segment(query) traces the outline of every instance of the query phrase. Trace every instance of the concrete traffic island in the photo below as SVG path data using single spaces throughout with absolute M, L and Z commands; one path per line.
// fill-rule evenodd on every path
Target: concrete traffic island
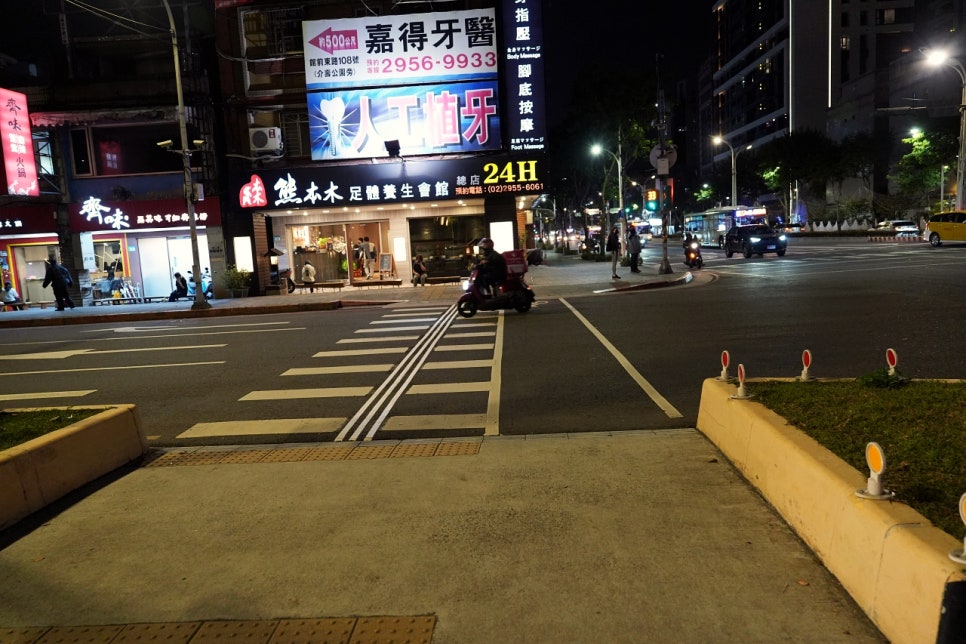
M 104 409 L 101 412 L 61 429 L 0 452 L 0 530 L 9 527 L 25 517 L 99 477 L 141 458 L 148 450 L 147 441 L 136 405 L 72 407 L 62 409 Z
M 703 386 L 696 428 L 708 437 L 810 547 L 887 638 L 896 643 L 910 642 L 963 641 L 966 626 L 963 622 L 961 596 L 966 586 L 966 569 L 949 558 L 948 553 L 964 544 L 935 526 L 910 507 L 900 502 L 862 499 L 854 493 L 866 486 L 866 477 L 823 446 L 754 399 L 734 398 L 738 388 L 733 382 L 707 378 Z

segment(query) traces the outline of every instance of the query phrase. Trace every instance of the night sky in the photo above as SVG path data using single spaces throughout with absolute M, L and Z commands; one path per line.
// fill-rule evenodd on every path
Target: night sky
M 666 91 L 681 77 L 694 77 L 702 60 L 712 51 L 712 9 L 715 0 L 545 0 L 544 15 L 548 101 L 548 113 L 552 122 L 563 118 L 574 88 L 572 78 L 578 68 L 594 59 L 608 61 L 613 65 L 654 77 L 656 53 L 662 55 L 662 85 Z

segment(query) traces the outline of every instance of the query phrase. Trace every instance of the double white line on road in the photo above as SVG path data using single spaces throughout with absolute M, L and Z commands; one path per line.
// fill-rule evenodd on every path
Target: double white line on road
M 403 394 L 457 315 L 456 307 L 452 306 L 427 329 L 429 329 L 395 367 L 389 375 L 346 424 L 335 438 L 336 442 L 348 440 L 353 441 L 361 440 L 370 441 L 385 421 L 399 397 Z M 414 330 L 420 327 L 399 327 L 394 330 Z

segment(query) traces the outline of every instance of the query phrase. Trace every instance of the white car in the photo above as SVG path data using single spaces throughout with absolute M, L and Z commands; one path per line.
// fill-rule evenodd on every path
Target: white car
M 875 228 L 869 229 L 870 232 L 897 236 L 897 237 L 912 236 L 918 237 L 920 233 L 919 227 L 912 220 L 886 220 L 878 224 Z

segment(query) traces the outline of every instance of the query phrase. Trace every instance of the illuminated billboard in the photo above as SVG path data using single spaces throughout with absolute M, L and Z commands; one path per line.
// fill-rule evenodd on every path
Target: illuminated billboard
M 24 94 L 0 88 L 0 136 L 2 143 L 7 189 L 9 195 L 39 196 L 39 188 L 27 102 Z
M 498 61 L 495 13 L 493 9 L 481 10 L 381 16 L 350 19 L 303 21 L 303 44 L 305 55 L 306 88 L 310 91 L 353 87 L 398 85 L 433 81 L 476 80 L 496 77 Z

